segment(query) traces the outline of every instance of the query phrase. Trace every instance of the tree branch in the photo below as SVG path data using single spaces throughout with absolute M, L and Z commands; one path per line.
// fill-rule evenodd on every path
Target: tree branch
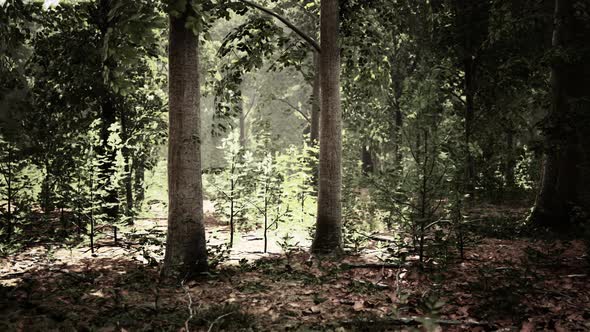
M 277 98 L 276 100 L 281 102 L 285 104 L 295 111 L 302 115 L 307 122 L 310 123 L 311 121 L 308 115 L 300 109 L 292 104 L 287 100 L 282 98 Z
M 321 53 L 321 48 L 317 41 L 305 33 L 300 29 L 294 25 L 285 18 L 271 10 L 252 2 L 248 0 L 238 0 L 241 2 L 249 6 L 259 10 L 277 19 L 283 23 L 293 31 L 296 33 L 304 40 L 314 49 L 319 53 Z

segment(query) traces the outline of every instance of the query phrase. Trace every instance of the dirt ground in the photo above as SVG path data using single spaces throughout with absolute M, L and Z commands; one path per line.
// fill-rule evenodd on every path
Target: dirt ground
M 285 331 L 380 331 L 385 330 L 472 331 L 586 331 L 590 330 L 590 282 L 587 252 L 583 242 L 576 240 L 549 241 L 520 238 L 482 237 L 466 248 L 465 259 L 450 258 L 420 266 L 412 256 L 402 265 L 385 262 L 379 259 L 379 253 L 387 252 L 387 244 L 377 240 L 367 244 L 369 249 L 339 258 L 322 259 L 309 256 L 305 243 L 285 256 L 275 243 L 268 254 L 261 253 L 261 241 L 256 235 L 246 233 L 225 262 L 203 279 L 185 284 L 159 279 L 158 264 L 150 260 L 145 248 L 122 236 L 116 246 L 108 236 L 98 242 L 99 249 L 92 255 L 87 246 L 64 247 L 49 243 L 34 244 L 9 257 L 0 260 L 0 331 Z M 137 227 L 143 230 L 165 227 L 165 220 L 141 220 Z M 222 243 L 227 229 L 220 225 L 209 227 L 210 235 L 215 234 Z

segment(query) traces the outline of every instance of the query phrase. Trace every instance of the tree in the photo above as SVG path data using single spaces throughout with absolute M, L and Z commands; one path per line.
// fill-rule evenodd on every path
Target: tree
M 169 128 L 168 163 L 168 187 L 169 193 L 167 245 L 164 262 L 164 270 L 167 275 L 177 270 L 190 276 L 208 270 L 203 210 L 200 145 L 200 95 L 199 72 L 199 35 L 189 26 L 190 20 L 194 21 L 194 12 L 191 8 L 190 0 L 179 12 L 170 12 L 169 53 Z
M 555 0 L 554 27 L 552 44 L 553 58 L 551 74 L 552 96 L 552 106 L 547 118 L 545 132 L 546 153 L 541 187 L 530 219 L 535 224 L 561 230 L 568 229 L 586 213 L 590 210 L 590 147 L 587 143 L 590 136 L 590 64 L 588 60 L 590 49 L 587 40 L 590 30 L 589 6 L 586 2 L 577 0 Z
M 341 199 L 342 173 L 341 169 L 342 147 L 342 120 L 340 94 L 340 51 L 338 43 L 339 19 L 338 0 L 321 0 L 321 44 L 320 65 L 321 87 L 320 138 L 318 205 L 315 236 L 312 245 L 312 252 L 319 253 L 328 253 L 337 251 L 341 248 L 342 240 Z

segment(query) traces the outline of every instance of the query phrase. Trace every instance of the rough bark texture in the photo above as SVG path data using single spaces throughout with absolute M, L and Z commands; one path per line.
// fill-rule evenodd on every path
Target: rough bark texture
M 341 212 L 341 184 L 342 180 L 341 167 L 342 148 L 341 144 L 342 138 L 341 130 L 342 124 L 340 93 L 340 52 L 338 42 L 339 9 L 337 0 L 321 0 L 321 49 L 320 62 L 322 111 L 320 117 L 320 143 L 318 209 L 316 224 L 316 231 L 311 250 L 316 253 L 329 253 L 340 250 L 342 240 L 341 235 L 342 231 Z
M 169 51 L 169 140 L 168 163 L 168 187 L 169 195 L 168 228 L 164 269 L 165 274 L 177 271 L 190 276 L 207 270 L 207 255 L 203 217 L 200 139 L 200 94 L 198 60 L 198 37 L 184 27 L 186 18 L 170 18 Z
M 555 0 L 555 20 L 552 44 L 555 52 L 562 55 L 552 64 L 551 80 L 552 88 L 552 107 L 549 114 L 546 141 L 547 149 L 541 186 L 534 209 L 531 215 L 531 220 L 534 224 L 551 227 L 557 230 L 567 230 L 577 222 L 584 222 L 583 214 L 590 212 L 590 145 L 587 140 L 590 135 L 590 64 L 587 59 L 590 53 L 587 41 L 590 29 L 581 17 L 576 17 L 576 6 L 584 7 L 584 0 Z M 572 52 L 578 56 L 563 56 Z

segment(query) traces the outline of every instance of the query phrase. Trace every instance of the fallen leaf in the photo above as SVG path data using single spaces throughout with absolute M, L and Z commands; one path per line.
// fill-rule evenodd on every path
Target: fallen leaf
M 520 332 L 530 332 L 535 331 L 536 324 L 532 321 L 526 321 L 525 323 L 524 321 L 520 330 Z
M 356 301 L 353 306 L 353 309 L 356 311 L 360 311 L 364 309 L 364 303 L 361 299 L 361 301 Z

